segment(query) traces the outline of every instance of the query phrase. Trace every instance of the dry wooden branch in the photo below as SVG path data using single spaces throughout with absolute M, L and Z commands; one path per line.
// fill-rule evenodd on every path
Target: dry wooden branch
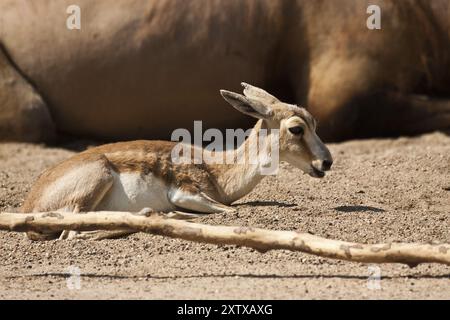
M 198 242 L 214 244 L 224 244 L 250 247 L 262 252 L 278 249 L 297 251 L 329 258 L 368 263 L 403 263 L 413 267 L 421 263 L 438 263 L 450 265 L 450 244 L 393 243 L 375 244 L 361 244 L 323 238 L 306 233 L 302 233 L 291 231 L 278 231 L 247 227 L 225 226 L 217 226 L 202 224 L 167 218 L 154 214 L 148 217 L 138 215 L 127 212 L 92 212 L 78 214 L 50 212 L 32 214 L 0 213 L 0 230 L 18 231 L 55 232 L 65 230 L 89 231 L 96 230 L 121 230 L 126 229 Z

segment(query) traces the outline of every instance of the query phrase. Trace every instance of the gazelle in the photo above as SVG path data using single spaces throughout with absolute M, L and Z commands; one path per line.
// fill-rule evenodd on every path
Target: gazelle
M 261 171 L 271 157 L 270 143 L 257 140 L 274 138 L 274 131 L 279 135 L 279 159 L 286 161 L 313 177 L 323 177 L 326 171 L 330 169 L 333 161 L 329 150 L 315 133 L 316 121 L 304 108 L 282 102 L 262 89 L 243 83 L 244 95 L 221 90 L 222 97 L 239 111 L 259 119 L 246 140 L 236 149 L 223 151 L 237 155 L 249 150 L 251 146 L 258 145 L 256 161 L 245 160 L 237 164 L 196 164 L 192 163 L 174 164 L 171 154 L 176 142 L 162 141 L 137 141 L 113 143 L 89 149 L 70 158 L 43 173 L 32 188 L 22 208 L 24 213 L 52 211 L 78 212 L 89 211 L 132 211 L 146 213 L 150 211 L 171 213 L 205 213 L 228 212 L 234 209 L 228 206 L 251 191 L 261 180 L 264 176 Z M 88 236 L 70 231 L 65 231 L 61 235 L 28 233 L 30 239 L 40 240 L 56 238 L 77 238 L 96 237 L 95 232 Z M 113 232 L 103 232 L 103 237 L 118 236 Z M 268 130 L 265 136 L 258 135 L 262 129 Z

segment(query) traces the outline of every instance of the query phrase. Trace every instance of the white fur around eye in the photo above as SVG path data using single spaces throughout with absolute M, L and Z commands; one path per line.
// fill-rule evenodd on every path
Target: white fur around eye
M 299 117 L 298 116 L 294 116 L 286 120 L 285 124 L 286 128 L 294 127 L 296 126 L 300 126 L 304 127 L 305 126 L 305 122 Z

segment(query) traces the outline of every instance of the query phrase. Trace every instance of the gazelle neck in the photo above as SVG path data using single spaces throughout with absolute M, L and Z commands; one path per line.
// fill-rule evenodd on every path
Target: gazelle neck
M 246 195 L 261 181 L 264 176 L 268 174 L 265 169 L 273 163 L 271 142 L 274 138 L 272 130 L 268 128 L 266 124 L 263 120 L 259 120 L 254 127 L 246 140 L 236 149 L 223 151 L 223 159 L 233 159 L 233 163 L 221 164 L 212 164 L 210 166 L 215 177 L 223 203 L 231 203 Z

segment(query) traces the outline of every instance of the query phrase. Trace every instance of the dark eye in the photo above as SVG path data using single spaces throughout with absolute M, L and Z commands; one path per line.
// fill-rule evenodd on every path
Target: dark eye
M 301 135 L 305 132 L 304 131 L 303 127 L 299 126 L 294 126 L 296 127 L 292 127 L 288 129 L 292 134 L 297 135 Z

